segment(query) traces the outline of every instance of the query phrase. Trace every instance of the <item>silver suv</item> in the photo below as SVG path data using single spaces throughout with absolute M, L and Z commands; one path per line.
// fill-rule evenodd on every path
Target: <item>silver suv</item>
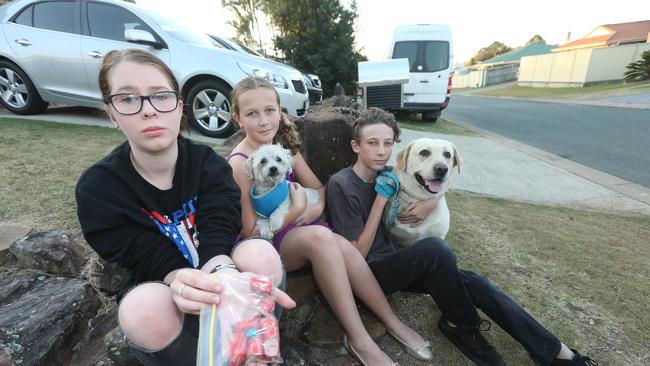
M 215 47 L 214 41 L 202 33 L 194 31 L 175 21 L 131 3 L 114 0 L 20 0 L 0 7 L 0 103 L 15 114 L 35 114 L 43 112 L 49 103 L 95 107 L 102 108 L 98 77 L 102 57 L 112 49 L 139 48 L 154 53 L 169 65 L 179 83 L 190 123 L 202 133 L 212 137 L 226 137 L 234 132 L 235 126 L 230 117 L 230 93 L 236 82 L 249 75 L 261 76 L 270 80 L 280 95 L 283 108 L 291 116 L 304 116 L 309 106 L 307 90 L 300 72 L 279 73 L 257 58 L 233 51 Z

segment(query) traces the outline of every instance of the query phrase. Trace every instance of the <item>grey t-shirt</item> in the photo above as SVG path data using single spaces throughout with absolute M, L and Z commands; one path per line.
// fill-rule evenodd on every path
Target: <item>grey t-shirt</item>
M 327 204 L 327 214 L 328 220 L 335 232 L 350 240 L 357 240 L 360 235 L 367 220 L 376 196 L 374 189 L 374 183 L 368 183 L 362 180 L 349 166 L 336 173 L 329 179 L 326 190 Z M 396 248 L 382 222 L 379 226 L 372 245 L 366 258 L 367 262 L 373 262 L 395 252 Z

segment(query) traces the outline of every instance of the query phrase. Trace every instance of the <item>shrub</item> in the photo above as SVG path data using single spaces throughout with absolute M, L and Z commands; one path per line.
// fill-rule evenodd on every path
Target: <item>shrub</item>
M 644 51 L 641 56 L 641 60 L 631 63 L 627 66 L 627 70 L 624 74 L 624 79 L 627 81 L 641 81 L 650 79 L 650 50 Z

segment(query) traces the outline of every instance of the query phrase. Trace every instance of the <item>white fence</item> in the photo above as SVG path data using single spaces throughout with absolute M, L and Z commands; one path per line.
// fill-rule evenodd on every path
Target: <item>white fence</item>
M 476 88 L 517 80 L 517 75 L 519 68 L 519 63 L 510 63 L 508 64 L 497 65 L 491 66 L 484 65 L 477 69 L 465 69 L 458 72 L 455 72 L 452 81 L 452 88 Z
M 650 43 L 640 43 L 600 48 L 583 49 L 522 58 L 517 85 L 525 86 L 546 87 L 564 87 L 569 86 L 580 87 L 593 83 L 622 80 L 627 65 L 640 59 L 643 52 L 650 49 Z

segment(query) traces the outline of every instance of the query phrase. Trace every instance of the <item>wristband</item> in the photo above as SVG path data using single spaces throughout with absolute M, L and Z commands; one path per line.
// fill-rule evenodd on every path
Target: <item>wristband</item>
M 237 270 L 237 268 L 235 264 L 231 263 L 226 263 L 222 264 L 218 264 L 209 272 L 210 274 L 215 273 L 221 270 L 228 269 L 232 269 Z

